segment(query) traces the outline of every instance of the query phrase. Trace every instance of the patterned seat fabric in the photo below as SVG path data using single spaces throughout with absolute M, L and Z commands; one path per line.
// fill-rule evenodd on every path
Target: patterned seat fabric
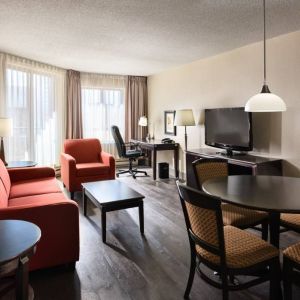
M 258 211 L 242 208 L 234 205 L 228 204 L 222 204 L 223 221 L 224 225 L 230 225 L 240 227 L 247 227 L 252 225 L 257 224 L 267 218 L 268 214 L 265 212 Z M 197 174 L 197 179 L 199 182 L 200 187 L 206 181 L 218 177 L 223 177 L 228 176 L 228 166 L 226 162 L 212 162 L 199 163 L 195 165 L 195 169 Z
M 235 269 L 248 267 L 278 256 L 279 254 L 278 249 L 264 241 L 252 234 L 246 231 L 244 231 L 232 226 L 224 226 L 225 251 L 226 253 L 226 262 L 228 267 Z M 212 263 L 216 265 L 220 265 L 220 260 L 219 256 L 213 254 L 196 245 L 196 250 L 199 255 Z M 299 250 L 300 253 L 300 247 Z
M 223 220 L 224 225 L 230 225 L 240 227 L 246 226 L 250 224 L 254 224 L 258 223 L 262 221 L 268 217 L 268 214 L 265 212 L 257 211 L 249 209 L 239 207 L 234 205 L 228 204 L 222 204 L 222 208 Z
M 287 248 L 283 251 L 283 255 L 287 257 L 291 260 L 297 262 L 299 265 L 300 263 L 300 242 L 299 242 Z
M 300 230 L 300 214 L 291 214 L 283 213 L 285 214 L 281 214 L 281 225 L 284 226 L 286 225 L 290 227 L 294 227 L 299 230 Z

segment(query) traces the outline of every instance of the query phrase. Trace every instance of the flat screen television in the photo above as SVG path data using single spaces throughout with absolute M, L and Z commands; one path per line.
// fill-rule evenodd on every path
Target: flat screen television
M 232 155 L 234 151 L 251 151 L 253 148 L 252 125 L 252 113 L 244 111 L 244 107 L 237 107 L 233 108 L 227 108 L 209 109 L 205 109 L 205 144 L 209 146 L 226 149 L 226 155 Z

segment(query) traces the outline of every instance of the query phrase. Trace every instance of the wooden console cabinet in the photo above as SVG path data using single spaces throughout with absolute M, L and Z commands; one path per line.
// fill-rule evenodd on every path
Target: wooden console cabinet
M 187 185 L 192 187 L 197 188 L 197 184 L 195 178 L 192 163 L 194 161 L 201 158 L 221 158 L 227 161 L 229 165 L 229 175 L 271 175 L 282 176 L 282 159 L 268 158 L 259 156 L 249 155 L 238 155 L 227 157 L 229 156 L 222 155 L 218 149 L 206 148 L 202 148 L 200 149 L 196 149 L 190 150 L 186 152 L 186 167 Z

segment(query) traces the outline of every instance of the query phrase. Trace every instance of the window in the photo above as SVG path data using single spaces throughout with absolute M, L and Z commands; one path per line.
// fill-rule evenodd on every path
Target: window
M 111 133 L 111 125 L 117 125 L 123 137 L 125 133 L 125 104 L 124 98 L 125 90 L 122 88 L 118 89 L 100 88 L 82 88 L 82 103 L 83 125 L 83 134 L 85 138 L 97 138 L 100 140 L 103 150 L 115 155 L 116 155 L 116 148 Z
M 9 139 L 7 155 L 9 161 L 20 160 L 33 160 L 42 165 L 53 165 L 58 163 L 58 157 L 61 146 L 59 127 L 60 125 L 58 121 L 56 90 L 57 89 L 55 76 L 51 73 L 34 71 L 17 67 L 16 68 L 9 66 L 6 70 L 6 109 L 7 115 L 13 118 L 13 136 Z

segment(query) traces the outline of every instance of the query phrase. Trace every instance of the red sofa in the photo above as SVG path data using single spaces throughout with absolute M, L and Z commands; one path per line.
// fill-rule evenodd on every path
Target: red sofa
M 115 160 L 113 156 L 103 151 L 102 150 L 100 141 L 97 139 L 69 139 L 64 141 L 64 151 L 61 155 L 61 176 L 65 187 L 70 191 L 72 200 L 73 199 L 75 191 L 81 191 L 81 183 L 102 180 L 115 179 Z
M 36 254 L 30 259 L 30 269 L 32 270 L 50 267 L 65 264 L 75 265 L 79 258 L 79 213 L 78 206 L 74 201 L 67 199 L 61 191 L 56 181 L 54 169 L 47 167 L 40 167 L 13 169 L 7 169 L 0 159 L 0 219 L 15 219 L 28 221 L 37 225 L 41 230 L 41 239 L 37 246 Z

